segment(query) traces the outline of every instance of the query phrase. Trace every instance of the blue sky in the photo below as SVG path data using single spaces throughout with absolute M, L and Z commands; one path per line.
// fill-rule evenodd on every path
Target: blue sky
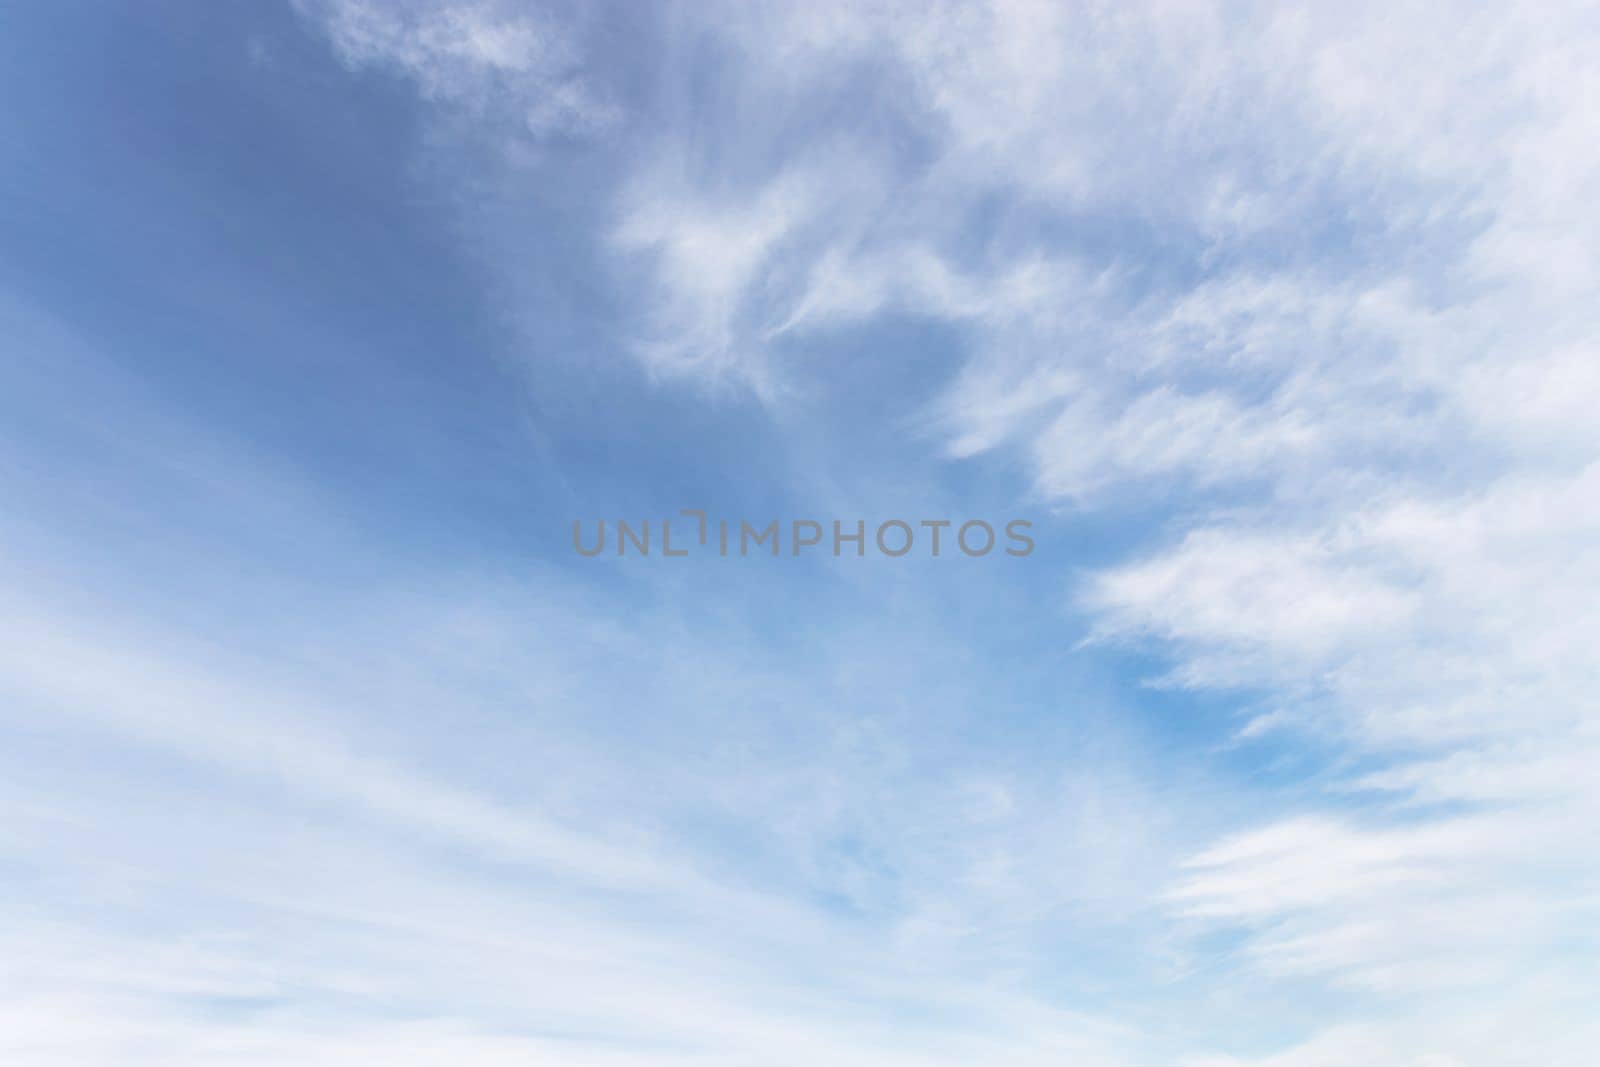
M 1596 1031 L 1600 747 L 1593 724 L 1600 575 L 1600 254 L 1594 11 L 1361 4 L 1296 12 L 1258 4 L 588 4 L 439 0 L 95 4 L 66 1 L 0 15 L 0 966 L 0 1059 L 30 1064 L 1021 1065 L 1263 1067 L 1588 1065 Z M 1028 557 L 579 558 L 572 520 L 664 519 L 688 507 L 737 520 L 1028 519 L 1037 545 Z

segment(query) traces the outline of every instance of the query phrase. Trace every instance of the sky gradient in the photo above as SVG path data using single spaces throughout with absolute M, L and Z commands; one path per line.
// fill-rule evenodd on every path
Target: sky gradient
M 0 12 L 0 1061 L 37 1066 L 282 1064 L 405 1067 L 1032 1067 L 1593 1067 L 1600 1045 L 1600 348 L 1600 10 L 1591 5 L 1087 3 L 540 3 L 493 0 L 57 1 Z M 580 557 L 572 522 L 663 520 L 688 507 L 737 520 L 1027 519 L 1037 546 L 1028 556 Z

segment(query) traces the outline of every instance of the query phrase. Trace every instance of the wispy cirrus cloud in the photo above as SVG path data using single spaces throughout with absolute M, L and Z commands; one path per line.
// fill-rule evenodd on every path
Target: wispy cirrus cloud
M 410 79 L 425 98 L 482 112 L 507 109 L 519 115 L 528 134 L 590 134 L 611 125 L 619 117 L 615 106 L 605 102 L 585 78 L 577 24 L 572 15 L 494 0 L 465 4 L 433 0 L 405 0 L 399 3 L 375 3 L 370 0 L 296 0 L 297 9 L 323 27 L 342 59 L 352 67 L 386 69 Z
M 750 131 L 734 109 L 712 109 L 656 131 L 658 146 L 695 145 L 690 165 L 629 173 L 611 246 L 623 260 L 652 262 L 645 364 L 780 396 L 807 342 L 894 318 L 943 322 L 963 339 L 964 361 L 930 412 L 951 457 L 1011 456 L 1040 498 L 1071 509 L 1111 508 L 1165 494 L 1177 501 L 1165 545 L 1092 574 L 1076 595 L 1100 640 L 1158 642 L 1174 659 L 1170 683 L 1266 692 L 1270 708 L 1244 735 L 1302 729 L 1383 770 L 1346 776 L 1325 807 L 1235 835 L 1202 855 L 1176 891 L 1181 913 L 1245 930 L 1249 955 L 1267 967 L 1395 993 L 1448 979 L 1491 982 L 1528 967 L 1583 915 L 1585 868 L 1556 858 L 1591 853 L 1588 813 L 1594 675 L 1593 406 L 1599 234 L 1586 219 L 1600 169 L 1585 98 L 1594 78 L 1582 58 L 1598 28 L 1585 7 L 1460 12 L 1447 38 L 1424 6 L 1305 11 L 1200 4 L 1158 9 L 1025 4 L 790 8 L 759 17 L 713 7 L 678 28 L 721 58 L 720 86 L 801 129 L 818 108 L 848 98 L 879 125 L 834 124 L 825 144 Z M 1376 791 L 1388 804 L 1349 815 L 1343 790 Z M 882 129 L 894 130 L 905 150 L 885 152 Z
M 1594 12 L 1579 4 L 1450 10 L 1412 3 L 1295 10 L 1270 5 L 928 4 L 682 5 L 637 18 L 507 2 L 304 0 L 296 8 L 346 70 L 395 74 L 459 136 L 434 139 L 452 211 L 512 317 L 538 281 L 584 273 L 568 296 L 604 339 L 575 359 L 621 352 L 663 392 L 685 383 L 753 398 L 788 435 L 768 455 L 813 471 L 847 455 L 856 483 L 939 485 L 1039 503 L 1075 535 L 1089 515 L 1096 563 L 1003 579 L 945 602 L 865 579 L 870 620 L 764 580 L 732 593 L 722 623 L 525 575 L 541 608 L 489 612 L 445 579 L 407 627 L 387 601 L 315 605 L 341 657 L 370 670 L 350 692 L 269 664 L 208 663 L 205 644 L 62 610 L 50 589 L 7 616 L 6 692 L 129 760 L 154 759 L 204 783 L 175 797 L 133 773 L 106 787 L 86 760 L 81 807 L 19 774 L 10 852 L 38 879 L 129 886 L 117 935 L 82 919 L 104 901 L 76 898 L 8 935 L 29 969 L 3 1033 L 30 1063 L 150 1048 L 150 1059 L 442 1062 L 1150 1063 L 1282 1067 L 1378 1062 L 1434 1067 L 1583 1063 L 1592 1046 L 1600 754 L 1595 739 L 1600 259 Z M 1167 761 L 1085 719 L 1113 699 L 1059 679 L 1016 693 L 1042 647 L 1062 663 L 1115 646 L 1155 654 L 1165 695 L 1221 694 L 1238 715 L 1169 726 Z M 1019 652 L 988 647 L 959 617 L 1020 588 L 1055 587 L 1073 622 Z M 163 951 L 137 887 L 197 870 L 198 917 L 169 927 L 221 940 Z M 1260 815 L 1261 783 L 1182 774 L 1216 748 L 1295 778 Z M 910 429 L 921 463 L 883 461 L 827 414 Z M 415 686 L 408 723 L 431 747 L 411 753 L 368 707 Z M 161 820 L 199 794 L 216 807 L 191 850 Z M 532 366 L 567 337 L 541 320 L 528 327 Z M 605 464 L 597 433 L 571 449 L 584 473 Z M 548 197 L 561 219 L 530 227 L 517 207 Z M 766 628 L 794 637 L 783 659 L 750 636 Z M 253 470 L 214 465 L 213 481 L 256 486 Z M 291 540 L 316 524 L 308 504 L 282 521 Z M 268 842 L 281 863 L 239 855 L 239 841 Z M 639 494 L 678 472 L 630 472 Z M 537 759 L 533 785 L 497 759 Z M 371 649 L 400 649 L 393 679 Z M 585 142 L 570 171 L 555 148 Z M 648 592 L 672 602 L 676 574 Z
M 729 32 L 755 55 L 781 57 L 782 78 L 820 84 L 863 57 L 897 72 L 901 120 L 926 139 L 926 155 L 892 179 L 902 199 L 872 225 L 824 234 L 798 252 L 814 284 L 796 299 L 787 334 L 894 314 L 945 320 L 967 336 L 971 355 L 938 407 L 956 456 L 1009 450 L 1044 498 L 1090 508 L 1156 492 L 1181 494 L 1170 545 L 1092 577 L 1081 599 L 1102 638 L 1156 638 L 1174 655 L 1177 683 L 1265 690 L 1276 713 L 1259 721 L 1336 739 L 1349 757 L 1386 766 L 1342 782 L 1356 792 L 1375 790 L 1393 806 L 1269 823 L 1203 853 L 1177 893 L 1184 914 L 1243 928 L 1251 956 L 1275 973 L 1311 974 L 1393 995 L 1459 983 L 1483 988 L 1549 966 L 1586 989 L 1600 976 L 1550 961 L 1589 920 L 1593 811 L 1594 574 L 1592 388 L 1599 237 L 1583 219 L 1600 170 L 1582 103 L 1590 77 L 1576 58 L 1597 27 L 1583 8 L 1467 14 L 1447 49 L 1423 9 L 1306 13 L 1200 6 L 1160 13 L 1010 5 L 878 12 L 829 31 L 801 16 L 787 50 L 747 23 Z M 1480 1062 L 1442 1020 L 1435 1045 L 1425 1000 L 1401 1042 L 1450 1062 Z M 1011 212 L 976 240 L 961 228 L 996 198 Z M 1110 226 L 1121 240 L 1084 236 Z

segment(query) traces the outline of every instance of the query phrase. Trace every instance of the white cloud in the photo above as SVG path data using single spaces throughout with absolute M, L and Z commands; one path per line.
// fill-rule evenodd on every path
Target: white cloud
M 1593 724 L 1600 637 L 1595 404 L 1600 403 L 1600 138 L 1593 98 L 1599 15 L 1590 4 L 1472 7 L 1376 3 L 1309 8 L 1198 3 L 1157 6 L 1021 3 L 982 5 L 807 5 L 757 13 L 710 6 L 685 15 L 731 62 L 718 84 L 749 105 L 721 124 L 669 126 L 623 187 L 611 249 L 648 279 L 640 357 L 655 371 L 749 384 L 770 400 L 796 370 L 780 351 L 888 313 L 928 317 L 958 330 L 969 356 L 932 412 L 950 456 L 1014 455 L 1040 496 L 1075 508 L 1172 499 L 1165 546 L 1095 574 L 1080 595 L 1102 640 L 1158 639 L 1173 658 L 1172 681 L 1265 690 L 1274 726 L 1332 738 L 1356 769 L 1331 776 L 1333 794 L 1202 851 L 1172 901 L 1188 919 L 1238 928 L 1262 968 L 1395 997 L 1392 1017 L 1330 1030 L 1277 1056 L 1201 1063 L 1577 1064 L 1594 1039 L 1581 1014 L 1520 998 L 1494 1019 L 1506 1033 L 1544 1033 L 1538 1054 L 1488 1035 L 1442 986 L 1494 989 L 1513 978 L 1594 998 L 1600 974 L 1561 950 L 1592 927 L 1600 769 Z M 352 22 L 346 51 L 395 57 L 426 89 L 495 77 L 517 36 L 480 36 L 450 21 L 405 41 Z M 865 99 L 912 148 L 901 158 L 858 131 L 788 146 L 748 120 L 798 119 L 865 67 L 882 79 Z
M 342 59 L 353 68 L 384 67 L 413 80 L 425 98 L 484 110 L 497 105 L 518 111 L 527 130 L 534 135 L 593 132 L 611 125 L 619 117 L 614 107 L 601 99 L 581 74 L 581 55 L 573 29 L 549 14 L 499 0 L 459 3 L 442 0 L 296 0 L 296 7 L 322 26 Z
M 653 803 L 633 812 L 623 796 L 560 820 L 545 811 L 556 799 L 540 782 L 499 789 L 453 784 L 449 759 L 383 755 L 394 739 L 379 724 L 400 708 L 349 709 L 322 685 L 292 685 L 286 663 L 268 673 L 192 640 L 176 642 L 117 621 L 66 617 L 30 582 L 14 582 L 0 674 L 9 714 L 45 724 L 61 753 L 47 770 L 12 763 L 0 796 L 10 813 L 0 853 L 32 883 L 65 887 L 40 899 L 11 887 L 0 949 L 14 963 L 1 987 L 0 1054 L 39 1063 L 457 1062 L 665 1063 L 740 1062 L 938 1065 L 971 1062 L 1129 1064 L 1133 1036 L 1114 1024 L 1050 1007 L 1016 985 L 995 958 L 1071 894 L 1114 914 L 1112 885 L 1149 860 L 1135 783 L 1077 779 L 1076 794 L 1024 812 L 986 802 L 972 820 L 973 787 L 930 782 L 916 811 L 893 805 L 892 791 L 833 755 L 818 767 L 793 738 L 803 719 L 783 724 L 783 760 L 757 763 L 752 737 L 735 757 L 741 774 L 678 797 L 645 752 L 614 752 Z M 762 889 L 759 869 L 735 872 L 708 847 L 651 827 L 677 804 L 764 810 L 813 865 L 809 876 Z M 869 891 L 852 919 L 818 906 L 813 893 L 848 894 L 849 870 L 825 861 L 826 839 L 846 831 L 904 880 L 908 900 L 887 906 Z M 1092 847 L 1097 874 L 1036 892 L 1049 850 L 1084 845 L 1116 825 L 1123 855 Z M 449 734 L 450 709 L 432 701 L 407 721 L 407 733 Z M 613 644 L 603 662 L 611 676 L 652 644 L 641 634 Z M 940 1023 L 905 1031 L 884 1004 L 919 1005 Z M 662 662 L 685 662 L 704 685 L 714 654 L 661 649 Z M 813 803 L 799 810 L 773 787 L 787 774 Z M 974 768 L 961 778 L 1007 794 L 1018 786 Z M 579 692 L 598 699 L 602 679 L 583 677 Z M 1084 803 L 1106 818 L 1074 825 Z M 118 754 L 80 766 L 85 749 Z M 558 628 L 580 644 L 581 619 Z
M 661 294 L 650 309 L 652 336 L 641 341 L 638 350 L 650 369 L 672 375 L 696 374 L 714 382 L 734 374 L 764 393 L 772 384 L 751 339 L 763 331 L 763 305 L 771 299 L 762 286 L 772 278 L 765 270 L 781 244 L 818 209 L 815 197 L 804 180 L 795 176 L 771 185 L 752 203 L 736 205 L 694 196 L 679 178 L 671 182 L 654 175 L 639 183 L 612 238 L 619 249 L 651 258 L 651 278 Z M 741 327 L 752 317 L 757 325 Z
M 1162 10 L 1001 3 L 851 17 L 831 36 L 807 13 L 784 51 L 758 26 L 733 31 L 789 79 L 822 78 L 855 55 L 898 66 L 915 97 L 907 119 L 937 146 L 932 163 L 899 184 L 904 200 L 891 223 L 832 233 L 800 253 L 811 282 L 786 324 L 795 333 L 895 310 L 947 320 L 970 337 L 973 355 L 938 408 L 955 456 L 1012 448 L 1044 497 L 1090 507 L 1131 491 L 1180 493 L 1185 517 L 1168 547 L 1094 576 L 1085 594 L 1100 638 L 1155 637 L 1167 643 L 1181 683 L 1263 688 L 1279 710 L 1273 720 L 1339 739 L 1349 757 L 1386 766 L 1343 780 L 1412 810 L 1272 821 L 1203 855 L 1178 895 L 1188 915 L 1244 926 L 1251 956 L 1267 967 L 1393 994 L 1535 974 L 1586 919 L 1595 840 L 1594 649 L 1600 646 L 1594 464 L 1600 233 L 1593 224 L 1600 158 L 1588 96 L 1597 18 L 1585 4 L 1461 12 L 1441 34 L 1438 9 L 1412 5 L 1296 11 L 1196 4 Z M 1090 219 L 1119 224 L 1139 250 L 1059 254 L 1034 300 L 998 299 L 1042 245 L 998 232 L 979 254 L 963 246 L 954 228 L 982 198 L 998 196 L 1070 230 Z M 1313 1041 L 1282 1063 L 1347 1062 L 1351 1049 L 1414 1048 L 1414 1063 L 1500 1063 L 1461 1043 L 1423 1009 L 1408 1023 Z M 1169 254 L 1191 278 L 1139 283 L 1128 269 Z M 1483 811 L 1444 815 L 1424 805 L 1467 802 Z M 1600 975 L 1579 966 L 1567 980 L 1600 990 Z M 893 233 L 900 219 L 918 220 L 914 247 Z M 849 200 L 843 184 L 817 196 Z

